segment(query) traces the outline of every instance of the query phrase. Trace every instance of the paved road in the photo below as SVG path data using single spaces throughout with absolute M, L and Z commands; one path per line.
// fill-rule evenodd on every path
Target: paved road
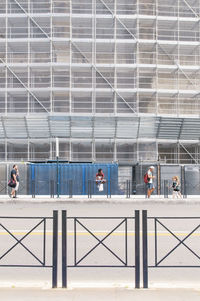
M 147 209 L 149 216 L 200 216 L 199 207 L 198 203 L 192 204 L 188 203 L 179 205 L 172 203 L 163 204 L 156 202 L 143 203 L 138 202 L 120 203 L 100 203 L 95 201 L 88 203 L 33 203 L 8 203 L 0 204 L 0 216 L 52 216 L 52 209 L 63 210 L 68 209 L 68 216 L 99 216 L 132 217 L 136 209 Z M 69 270 L 68 277 L 70 286 L 98 286 L 113 285 L 117 286 L 122 285 L 130 287 L 134 286 L 134 270 L 131 268 L 115 269 L 101 268 L 96 269 L 82 268 Z M 149 273 L 150 287 L 154 288 L 159 287 L 199 287 L 200 272 L 200 268 L 181 269 L 163 268 L 152 268 Z M 157 255 L 158 261 L 160 260 L 169 252 L 188 234 L 200 223 L 200 218 L 194 221 L 161 220 L 164 226 L 158 225 L 158 242 L 159 251 Z M 12 284 L 22 286 L 25 284 L 31 286 L 36 285 L 49 287 L 51 283 L 51 272 L 49 268 L 45 269 L 41 268 L 25 268 L 21 269 L 17 268 L 6 268 L 0 267 L 0 286 L 8 286 Z M 168 265 L 200 265 L 198 256 L 200 255 L 199 244 L 200 233 L 198 228 L 185 242 L 192 250 L 197 255 L 192 254 L 186 246 L 181 245 L 161 263 Z M 89 250 L 97 244 L 97 240 L 88 233 L 81 225 L 77 225 L 77 243 L 78 249 L 77 256 L 77 260 L 81 259 Z M 3 258 L 0 263 L 9 264 L 11 263 L 34 264 L 38 262 L 23 247 L 19 245 Z M 0 222 L 14 234 L 19 239 L 23 237 L 37 222 L 34 220 L 9 220 L 1 219 Z M 39 225 L 31 235 L 23 240 L 24 245 L 29 248 L 39 259 L 43 259 L 43 251 L 42 247 L 43 237 L 43 225 Z M 124 222 L 105 242 L 108 247 L 116 253 L 118 257 L 125 259 L 124 247 L 125 245 L 124 232 Z M 102 246 L 98 246 L 93 253 L 89 255 L 84 263 L 103 264 L 119 264 L 119 260 Z M 103 220 L 93 221 L 84 221 L 84 226 L 86 225 L 100 240 L 119 223 L 120 220 L 108 221 Z M 134 264 L 134 226 L 130 219 L 128 226 L 128 261 L 130 265 Z M 154 223 L 149 220 L 149 264 L 154 265 L 155 255 L 155 246 Z M 12 237 L 6 234 L 2 228 L 0 230 L 0 254 L 4 254 L 8 248 L 13 246 L 16 240 Z M 69 223 L 68 228 L 69 255 L 68 257 L 69 263 L 74 263 L 74 256 L 73 247 L 74 243 L 73 228 L 74 224 Z M 51 220 L 47 224 L 47 239 L 46 243 L 47 251 L 47 255 L 46 260 L 47 264 L 51 264 L 52 229 L 51 224 Z M 174 232 L 176 237 L 172 236 L 165 227 Z M 59 253 L 61 250 L 61 245 L 59 240 Z M 59 280 L 61 272 L 59 267 Z M 62 228 L 59 222 L 59 230 Z M 59 255 L 59 264 L 61 259 Z

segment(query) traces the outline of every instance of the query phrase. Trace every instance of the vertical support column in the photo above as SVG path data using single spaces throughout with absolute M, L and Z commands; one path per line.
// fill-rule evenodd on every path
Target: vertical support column
M 96 0 L 92 0 L 92 57 L 92 65 L 91 69 L 92 77 L 92 112 L 93 116 L 95 115 L 96 111 L 96 70 L 94 66 L 96 66 Z
M 96 0 L 93 0 L 92 3 L 92 25 L 93 29 L 92 34 L 92 71 L 91 69 L 92 75 L 92 161 L 95 162 L 96 160 L 95 143 L 95 139 L 94 128 L 95 124 L 96 106 L 96 96 L 97 98 L 96 89 L 96 78 L 97 74 L 96 73 L 96 69 L 93 67 L 96 66 Z
M 58 257 L 58 212 L 59 211 L 55 210 L 53 212 L 53 247 L 52 270 L 52 288 L 57 288 L 57 275 Z
M 137 16 L 136 21 L 136 39 L 135 57 L 136 55 L 134 64 L 136 64 L 136 70 L 135 68 L 136 78 L 135 82 L 136 81 L 135 85 L 136 89 L 136 112 L 139 113 L 139 79 L 139 67 L 138 67 L 140 62 L 139 59 L 139 33 L 140 35 L 139 26 L 140 26 L 139 21 L 139 0 L 137 0 L 136 15 Z M 138 139 L 137 141 L 137 162 L 139 161 L 138 144 Z M 139 135 L 139 130 L 138 133 Z M 138 134 L 137 137 L 138 138 Z
M 28 59 L 28 67 L 27 65 L 28 71 L 28 89 L 31 89 L 32 80 L 31 79 L 31 70 L 30 66 L 31 62 L 31 49 L 30 45 L 31 35 L 31 22 L 29 17 L 28 20 Z M 31 96 L 30 93 L 27 93 L 27 113 L 29 114 L 31 110 L 30 109 Z M 28 12 L 29 14 L 33 13 L 31 11 L 30 0 L 28 2 Z M 29 159 L 29 136 L 28 138 L 28 161 Z
M 95 118 L 93 115 L 92 120 L 92 162 L 96 162 L 96 151 L 95 136 L 94 130 L 95 126 Z
M 69 20 L 70 32 L 69 49 L 70 56 L 69 59 L 69 105 L 70 123 L 70 131 L 69 148 L 69 161 L 72 161 L 72 146 L 71 131 L 72 123 L 71 123 L 72 105 L 72 65 L 73 61 L 72 52 L 72 0 L 70 0 L 70 5 Z
M 135 288 L 140 288 L 140 221 L 139 210 L 135 210 Z
M 66 210 L 62 210 L 62 288 L 67 288 L 67 212 Z
M 6 21 L 5 27 L 6 25 L 5 40 L 5 56 L 6 54 L 5 61 L 7 65 L 8 63 L 8 0 L 6 0 L 6 16 L 5 23 Z M 7 67 L 3 67 L 5 68 L 5 80 L 6 78 L 5 85 L 5 115 L 7 115 L 8 107 L 8 71 Z M 5 161 L 7 161 L 7 139 L 5 139 Z
M 148 240 L 147 236 L 148 232 L 147 227 L 147 210 L 143 210 L 142 213 L 142 223 L 143 247 L 143 288 L 148 288 Z
M 53 58 L 53 21 L 52 17 L 53 13 L 53 5 L 52 0 L 51 0 L 50 5 L 50 34 L 51 38 L 49 42 L 50 42 L 50 87 L 50 112 L 52 112 L 54 111 L 53 104 L 53 63 L 54 59 Z M 51 157 L 52 155 L 52 149 L 51 151 Z
M 178 71 L 177 78 L 177 86 L 176 88 L 178 92 L 177 95 L 177 109 L 176 111 L 179 117 L 180 113 L 180 94 L 179 90 L 180 86 L 179 81 L 179 73 L 180 67 L 179 69 L 180 59 L 180 0 L 178 0 L 178 8 L 177 29 L 178 34 L 177 39 L 177 45 L 178 49 L 177 50 L 178 54 L 177 52 L 178 60 L 178 68 L 177 73 Z M 180 150 L 178 150 L 178 162 L 176 163 L 180 164 Z M 180 145 L 178 143 L 178 145 L 180 149 Z
M 112 96 L 114 99 L 114 112 L 115 116 L 117 115 L 118 107 L 117 105 L 118 101 L 118 96 L 116 92 L 115 92 L 117 89 L 117 67 L 116 69 L 117 63 L 117 17 L 116 19 L 117 11 L 117 1 L 114 1 L 114 87 L 115 91 L 114 91 Z M 116 160 L 116 121 L 115 123 L 115 129 L 114 146 L 114 154 L 113 158 L 115 162 Z
M 156 96 L 155 94 L 156 100 L 156 112 L 154 113 L 158 114 L 159 112 L 159 107 L 158 94 L 157 90 L 158 92 L 158 66 L 157 68 L 158 60 L 158 14 L 157 16 L 158 12 L 158 0 L 156 0 L 155 14 L 156 18 L 155 33 L 155 38 L 156 42 L 155 49 L 155 60 L 157 61 L 153 62 L 156 64 Z M 157 145 L 157 156 L 158 154 L 158 143 Z
M 70 0 L 70 10 L 69 14 L 70 14 L 69 20 L 70 32 L 69 49 L 70 54 L 69 61 L 69 78 L 70 76 L 69 83 L 69 112 L 71 116 L 72 110 L 72 41 L 71 43 L 72 39 L 72 0 Z M 70 155 L 71 157 L 71 154 Z
M 117 162 L 117 117 L 115 117 L 115 123 L 114 138 L 114 146 L 113 161 L 116 162 Z

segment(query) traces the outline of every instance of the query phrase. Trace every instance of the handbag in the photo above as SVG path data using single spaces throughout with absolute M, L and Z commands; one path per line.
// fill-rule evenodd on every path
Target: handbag
M 8 186 L 12 188 L 15 188 L 16 186 L 16 182 L 12 179 L 10 179 L 8 183 Z

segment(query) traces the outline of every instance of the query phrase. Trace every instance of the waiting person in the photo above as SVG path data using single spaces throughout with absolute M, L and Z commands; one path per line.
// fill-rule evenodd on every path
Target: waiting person
M 98 186 L 99 191 L 103 191 L 103 184 L 107 183 L 106 182 L 106 180 L 104 178 L 104 174 L 102 170 L 103 169 L 98 169 L 98 173 L 96 173 L 96 183 Z
M 154 175 L 153 177 L 154 166 L 150 166 L 147 172 L 148 177 L 147 190 L 147 196 L 149 199 L 152 193 L 155 189 L 154 185 L 153 184 L 153 180 L 155 177 Z
M 177 199 L 178 197 L 182 198 L 182 196 L 180 190 L 180 181 L 178 176 L 174 176 L 172 179 L 173 183 L 172 181 L 173 195 L 173 199 L 174 199 L 176 195 Z
M 11 180 L 15 182 L 15 186 L 13 187 L 12 188 L 11 193 L 11 197 L 13 198 L 17 197 L 15 195 L 15 189 L 17 185 L 18 181 L 17 183 L 17 170 L 18 168 L 16 164 L 15 165 L 14 163 L 13 168 L 11 171 Z

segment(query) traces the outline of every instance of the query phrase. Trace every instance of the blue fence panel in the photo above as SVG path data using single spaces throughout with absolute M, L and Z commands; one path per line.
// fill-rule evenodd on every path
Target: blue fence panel
M 73 163 L 69 164 L 59 163 L 58 165 L 55 163 L 36 163 L 29 165 L 29 191 L 32 195 L 33 183 L 34 181 L 35 185 L 35 195 L 49 195 L 50 191 L 50 183 L 53 179 L 54 183 L 54 190 L 55 194 L 64 195 L 69 195 L 70 191 L 74 195 L 88 195 L 88 182 L 91 181 L 92 185 L 92 194 L 102 195 L 109 194 L 120 194 L 120 191 L 118 187 L 118 164 L 101 164 Z M 97 172 L 100 167 L 103 171 L 106 179 L 106 183 L 103 191 L 99 191 L 95 181 Z M 58 171 L 58 186 L 57 183 L 57 169 Z

